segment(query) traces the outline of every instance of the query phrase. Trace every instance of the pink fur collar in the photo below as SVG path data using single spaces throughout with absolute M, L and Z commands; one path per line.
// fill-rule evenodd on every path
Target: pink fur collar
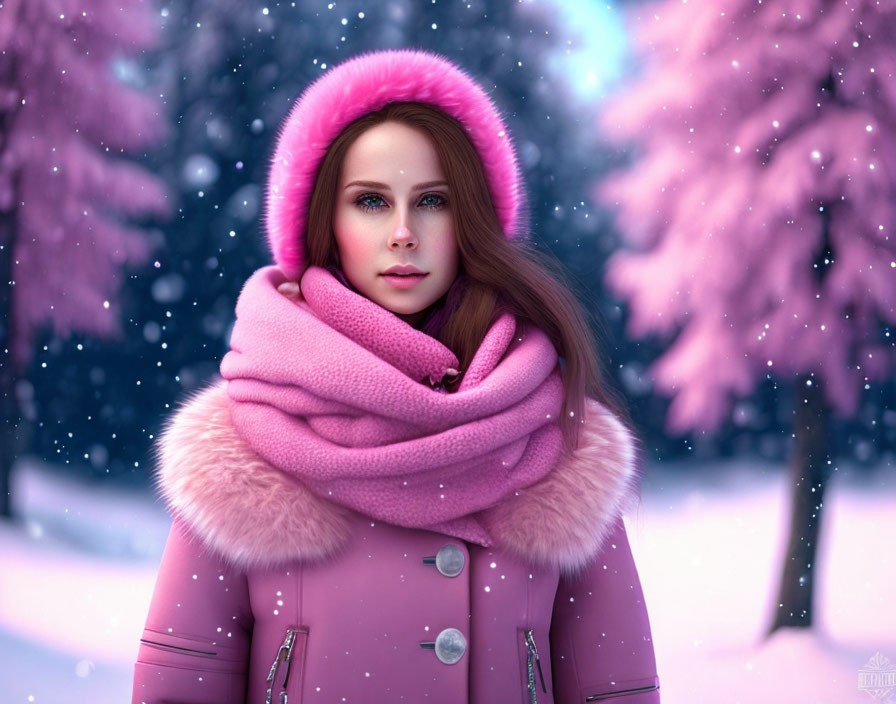
M 154 451 L 158 467 L 155 481 L 171 512 L 184 521 L 203 541 L 233 565 L 244 569 L 261 568 L 296 560 L 311 561 L 324 559 L 340 550 L 350 533 L 348 509 L 322 499 L 260 457 L 238 436 L 231 421 L 225 380 L 218 379 L 205 387 L 190 393 L 166 422 Z M 589 398 L 580 447 L 571 454 L 565 449 L 558 464 L 546 478 L 482 513 L 483 522 L 495 542 L 495 547 L 529 563 L 557 568 L 570 575 L 583 568 L 601 548 L 615 518 L 624 513 L 637 495 L 638 475 L 634 439 L 628 429 L 604 407 Z

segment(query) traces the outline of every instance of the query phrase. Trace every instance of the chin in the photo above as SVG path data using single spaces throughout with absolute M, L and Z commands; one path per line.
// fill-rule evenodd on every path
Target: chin
M 431 303 L 414 304 L 412 305 L 402 301 L 403 305 L 390 301 L 383 301 L 378 304 L 396 314 L 403 315 L 413 315 L 424 311 Z

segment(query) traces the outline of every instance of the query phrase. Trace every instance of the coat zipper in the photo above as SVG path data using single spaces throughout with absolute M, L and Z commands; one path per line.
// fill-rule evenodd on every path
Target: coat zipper
M 623 695 L 639 693 L 653 691 L 658 689 L 658 685 L 650 685 L 646 686 L 597 694 L 587 696 L 585 700 L 587 702 L 593 702 L 609 698 L 614 698 L 618 696 Z
M 287 686 L 292 665 L 294 648 L 297 634 L 301 632 L 307 632 L 307 629 L 296 627 L 288 627 L 283 641 L 273 662 L 266 680 L 268 686 L 266 691 L 265 704 L 272 704 L 276 677 L 281 663 L 285 663 L 286 668 L 284 677 L 279 689 L 278 704 L 288 704 Z
M 543 693 L 547 693 L 541 665 L 532 629 L 526 629 L 524 632 L 524 640 L 527 650 L 527 687 L 529 691 L 529 700 L 530 704 L 537 704 L 537 688 L 535 680 L 535 665 L 537 667 Z

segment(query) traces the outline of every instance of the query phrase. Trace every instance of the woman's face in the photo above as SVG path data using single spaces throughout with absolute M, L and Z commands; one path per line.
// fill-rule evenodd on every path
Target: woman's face
M 371 127 L 352 143 L 341 166 L 333 226 L 343 272 L 351 284 L 365 296 L 413 325 L 419 321 L 421 312 L 441 297 L 452 284 L 458 273 L 458 251 L 451 212 L 451 195 L 435 150 L 427 135 L 402 123 L 388 121 Z M 411 265 L 423 275 L 406 277 L 383 275 L 394 265 Z

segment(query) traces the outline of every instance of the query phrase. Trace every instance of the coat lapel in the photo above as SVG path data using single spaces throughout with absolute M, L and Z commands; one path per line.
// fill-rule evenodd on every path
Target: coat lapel
M 231 420 L 225 379 L 190 393 L 166 421 L 153 452 L 158 468 L 154 482 L 172 514 L 185 522 L 195 534 L 233 566 L 244 569 L 263 568 L 292 561 L 320 561 L 336 555 L 350 538 L 350 510 L 321 498 L 256 454 L 237 433 Z M 637 497 L 639 478 L 634 439 L 626 427 L 602 405 L 588 398 L 580 446 L 571 453 L 566 448 L 549 476 L 477 515 L 495 542 L 494 548 L 541 567 L 556 567 L 566 574 L 574 574 L 587 565 L 599 551 L 614 522 Z

